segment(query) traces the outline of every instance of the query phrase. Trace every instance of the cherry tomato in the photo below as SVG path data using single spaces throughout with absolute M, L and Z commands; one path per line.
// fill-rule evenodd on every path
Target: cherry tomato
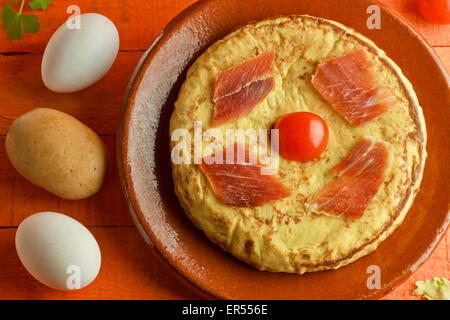
M 434 23 L 441 24 L 450 24 L 450 0 L 417 0 L 417 5 L 419 10 L 423 17 L 430 21 Z
M 289 160 L 305 162 L 315 159 L 325 150 L 328 143 L 329 132 L 325 121 L 319 116 L 315 114 L 307 112 L 296 112 L 294 113 L 286 114 L 278 119 L 274 125 L 274 129 L 279 129 L 279 142 L 278 151 L 281 156 Z

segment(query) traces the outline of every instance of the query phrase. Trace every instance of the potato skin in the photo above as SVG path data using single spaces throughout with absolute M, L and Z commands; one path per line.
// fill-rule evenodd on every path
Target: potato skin
M 6 139 L 6 152 L 15 169 L 24 177 L 33 183 L 62 198 L 73 200 L 86 198 L 96 193 L 102 187 L 107 167 L 108 159 L 105 147 L 102 141 L 94 131 L 73 117 L 57 110 L 44 108 L 38 108 L 30 111 L 17 118 L 10 127 Z

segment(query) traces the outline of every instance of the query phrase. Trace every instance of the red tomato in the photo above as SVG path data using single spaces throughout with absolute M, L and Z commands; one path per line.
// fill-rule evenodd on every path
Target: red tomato
M 274 129 L 279 129 L 279 143 L 278 150 L 280 155 L 289 160 L 305 162 L 315 159 L 325 150 L 328 143 L 328 139 L 329 135 L 328 128 L 324 120 L 319 116 L 315 114 L 307 112 L 296 112 L 294 113 L 287 114 L 279 118 L 274 125 Z
M 450 24 L 450 0 L 417 0 L 417 5 L 419 10 L 423 17 L 430 21 L 434 23 L 441 24 Z

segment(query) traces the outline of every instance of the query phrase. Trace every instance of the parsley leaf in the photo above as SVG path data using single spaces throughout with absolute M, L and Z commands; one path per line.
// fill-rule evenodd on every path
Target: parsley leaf
M 0 16 L 3 24 L 3 28 L 6 32 L 8 36 L 11 40 L 18 40 L 22 39 L 23 32 L 28 33 L 35 33 L 39 31 L 40 24 L 37 22 L 39 18 L 35 15 L 29 14 L 21 14 L 22 10 L 21 9 L 18 14 L 11 6 L 7 1 L 3 6 Z M 17 2 L 17 0 L 9 0 L 12 2 Z M 21 8 L 23 7 L 23 2 Z
M 46 9 L 48 5 L 52 0 L 32 0 L 28 5 L 34 10 L 38 10 L 36 9 L 42 8 L 44 10 Z
M 23 28 L 23 30 L 25 33 L 29 33 L 33 34 L 38 32 L 39 30 L 40 24 L 36 21 L 38 21 L 38 17 L 35 15 L 29 14 L 25 14 L 27 15 L 22 15 L 20 16 Z
M 3 23 L 3 29 L 7 31 L 8 37 L 13 40 L 20 40 L 22 37 L 22 33 L 21 20 L 19 14 L 13 9 L 9 3 L 4 3 L 2 11 L 0 17 Z

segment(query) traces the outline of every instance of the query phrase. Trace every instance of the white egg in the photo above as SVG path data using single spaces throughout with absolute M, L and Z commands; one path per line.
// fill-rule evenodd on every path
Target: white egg
M 74 219 L 63 214 L 52 212 L 40 212 L 32 215 L 22 221 L 17 230 L 15 241 L 16 248 L 19 258 L 26 269 L 35 279 L 52 288 L 62 290 L 70 290 L 83 288 L 92 282 L 96 277 L 100 269 L 101 261 L 101 253 L 96 240 L 87 228 Z
M 80 14 L 80 29 L 70 29 L 66 23 L 60 26 L 50 39 L 46 47 L 43 58 L 41 68 L 42 79 L 45 85 L 51 90 L 57 92 L 74 92 L 88 87 L 96 82 L 106 74 L 112 65 L 117 55 L 119 48 L 119 34 L 113 22 L 103 15 L 93 13 Z

